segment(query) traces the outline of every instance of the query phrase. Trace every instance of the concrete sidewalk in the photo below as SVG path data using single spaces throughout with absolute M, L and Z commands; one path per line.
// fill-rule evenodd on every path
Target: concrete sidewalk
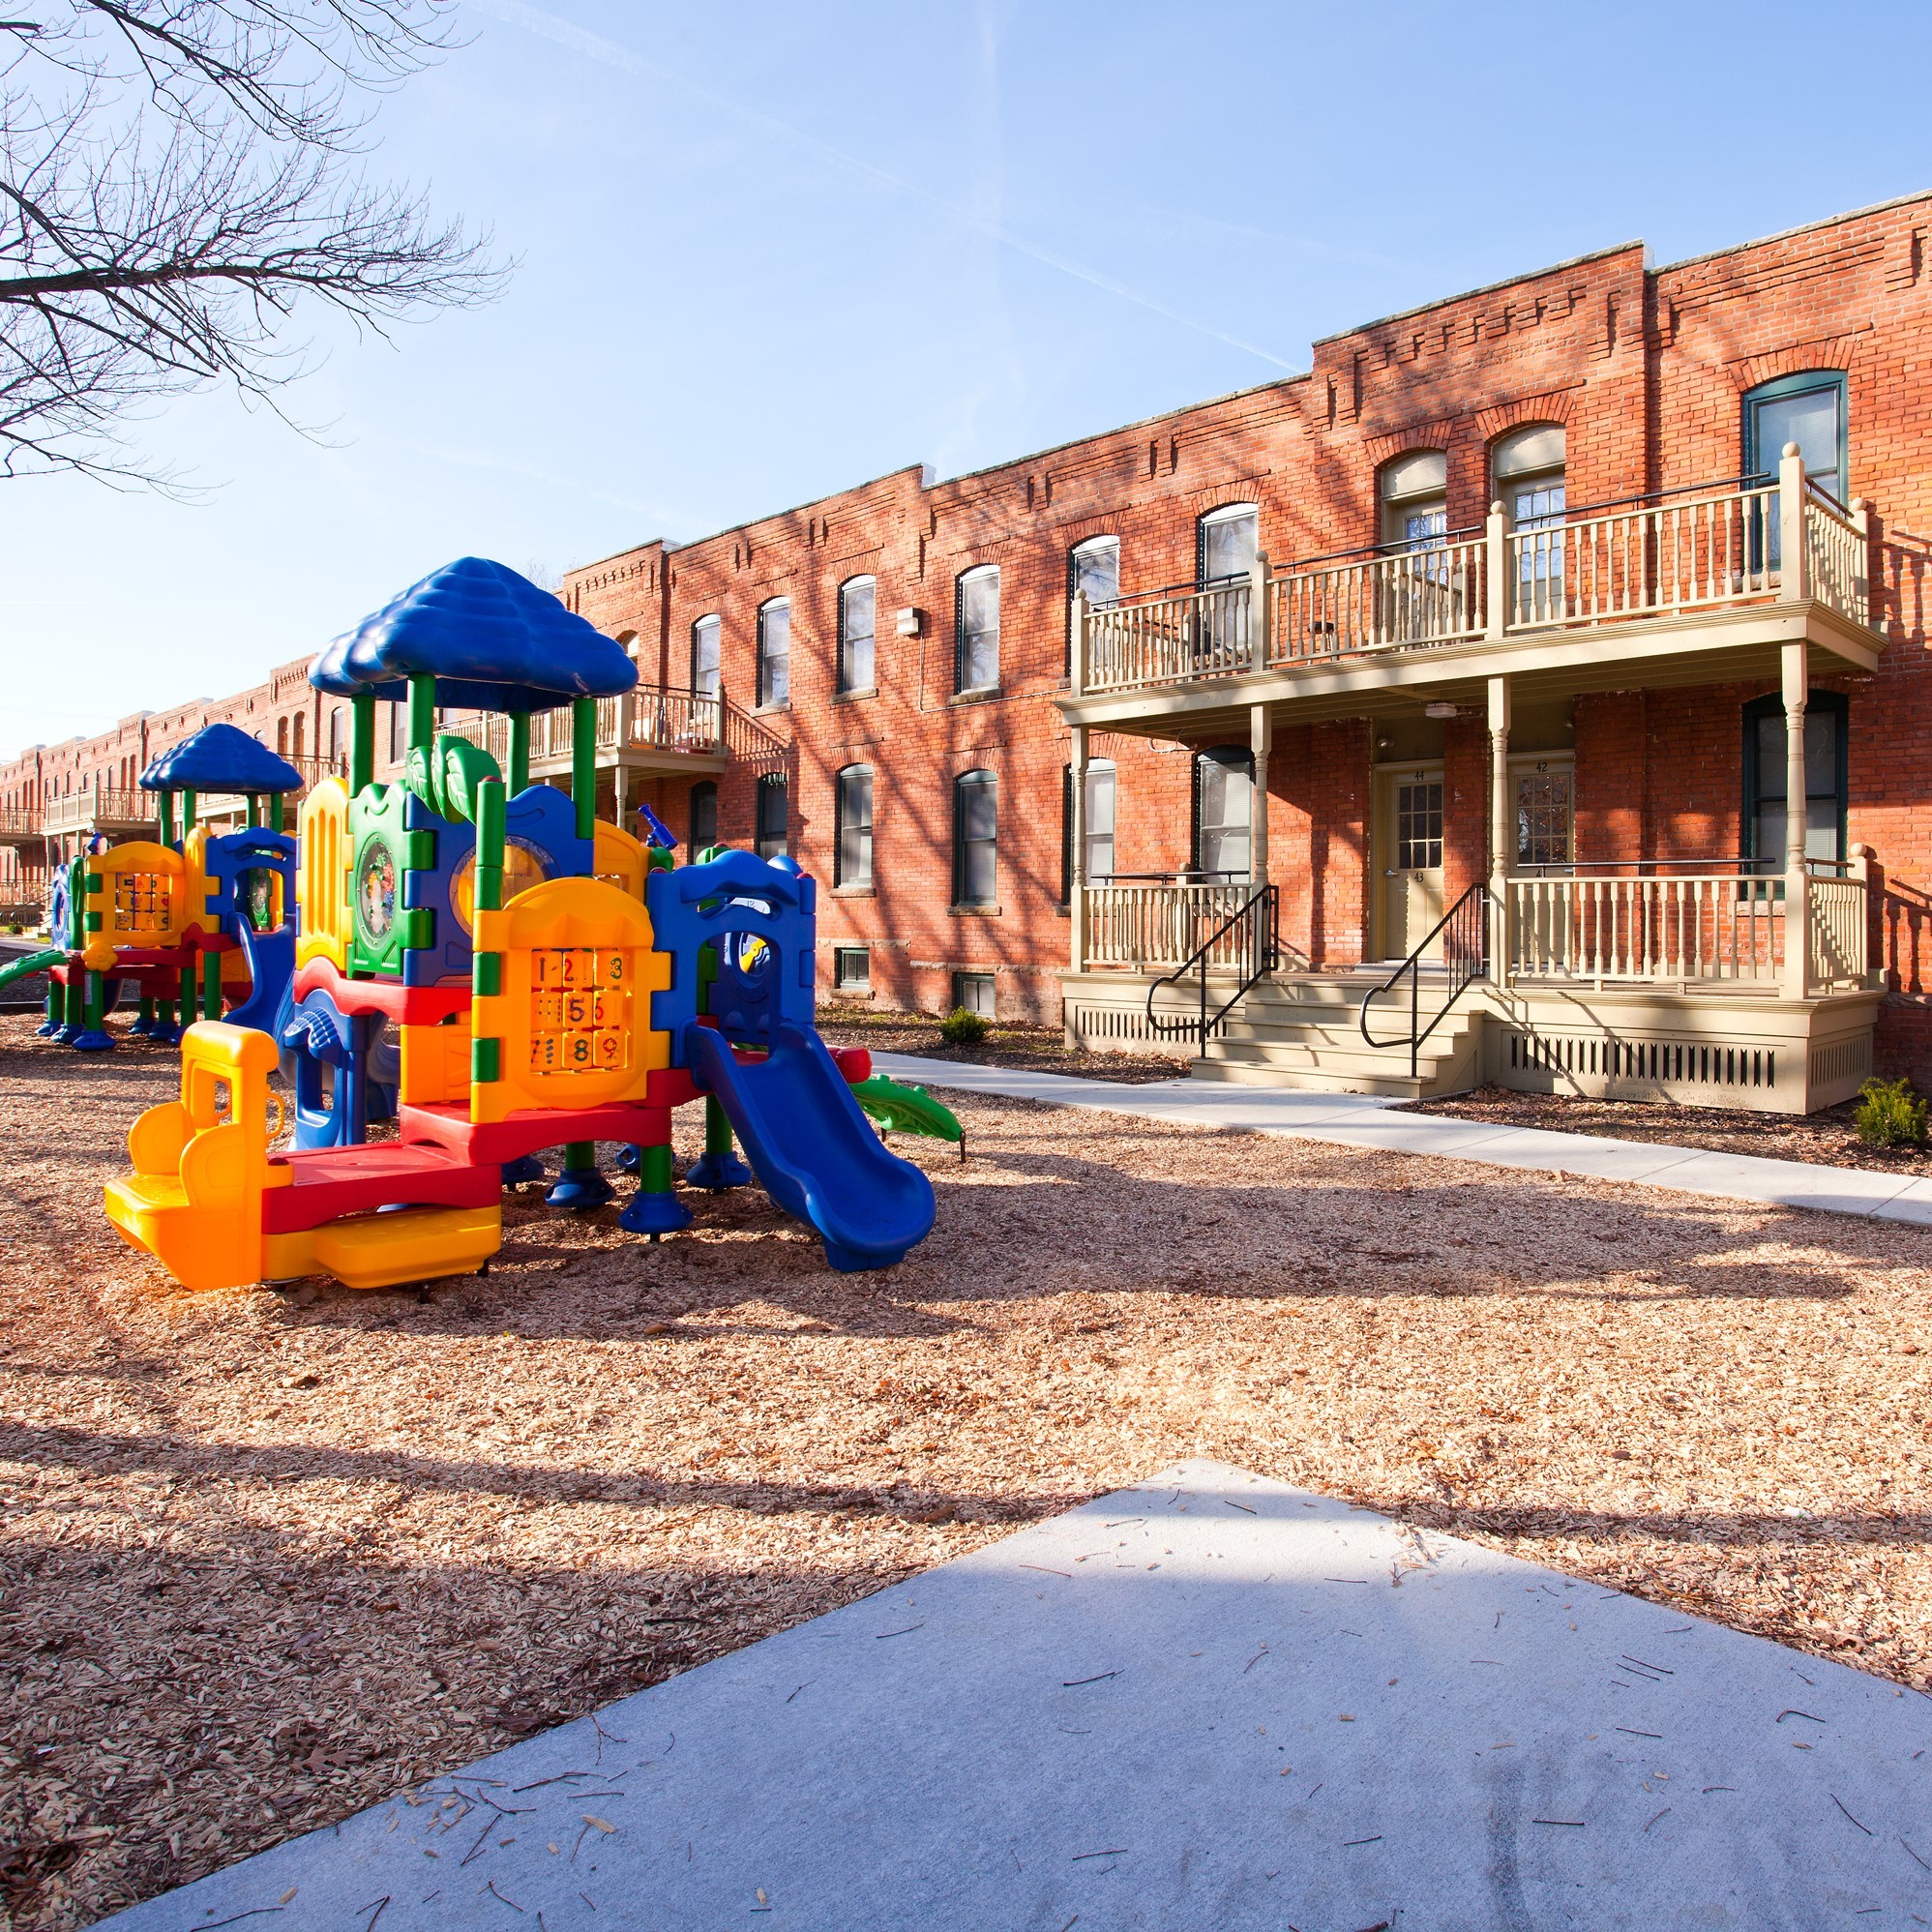
M 758 1921 L 811 1932 L 1215 1927 L 1217 1932 L 1362 1932 L 1362 1928 L 1769 1928 L 1932 1922 L 1932 1702 L 1877 1678 L 1222 1465 L 1192 1462 L 627 1699 L 620 1704 L 105 1921 L 125 1932 L 173 1932 L 274 1918 L 277 1932 L 455 1932 L 460 1928 L 715 1928 Z
M 1129 1085 L 880 1053 L 873 1055 L 876 1070 L 903 1083 L 1118 1113 L 1132 1116 L 1290 1136 L 1373 1149 L 1457 1158 L 1495 1166 L 1646 1182 L 1686 1192 L 1932 1226 L 1932 1179 L 1451 1118 L 1402 1112 L 1398 1103 L 1376 1097 L 1229 1085 L 1179 1080 Z

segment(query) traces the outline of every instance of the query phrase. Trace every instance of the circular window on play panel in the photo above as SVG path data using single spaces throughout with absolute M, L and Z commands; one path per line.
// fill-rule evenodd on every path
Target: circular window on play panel
M 535 847 L 509 836 L 505 841 L 502 899 L 505 906 L 518 895 L 550 877 L 547 860 Z M 465 937 L 473 937 L 474 908 L 475 851 L 473 847 L 457 868 L 451 883 L 451 909 Z

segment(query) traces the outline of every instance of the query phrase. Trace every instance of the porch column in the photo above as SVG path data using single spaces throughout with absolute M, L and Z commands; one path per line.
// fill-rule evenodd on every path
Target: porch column
M 1487 692 L 1491 757 L 1491 790 L 1489 819 L 1489 888 L 1492 900 L 1490 973 L 1494 984 L 1507 986 L 1511 949 L 1509 881 L 1515 851 L 1515 829 L 1509 783 L 1508 753 L 1512 712 L 1511 685 L 1506 675 L 1489 678 Z
M 1070 867 L 1069 903 L 1070 928 L 1070 966 L 1076 972 L 1085 971 L 1086 961 L 1086 816 L 1085 784 L 1088 759 L 1088 728 L 1081 723 L 1070 727 L 1070 785 L 1069 813 Z
M 1268 830 L 1268 766 L 1272 741 L 1272 712 L 1266 704 L 1251 706 L 1250 729 L 1253 765 L 1253 798 L 1251 810 L 1251 885 L 1258 889 L 1270 883 L 1270 859 Z
M 1782 646 L 1782 694 L 1786 726 L 1785 988 L 1790 996 L 1802 999 L 1808 990 L 1807 931 L 1808 881 L 1805 870 L 1806 804 L 1805 720 L 1808 687 L 1808 649 L 1801 639 Z
M 613 821 L 618 827 L 627 829 L 626 822 L 627 769 L 623 765 L 620 758 L 613 768 Z

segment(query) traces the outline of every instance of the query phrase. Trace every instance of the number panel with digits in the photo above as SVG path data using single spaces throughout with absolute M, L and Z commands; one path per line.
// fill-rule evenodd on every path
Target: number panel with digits
M 535 1075 L 605 1074 L 625 1071 L 630 1063 L 632 992 L 626 953 L 622 949 L 595 947 L 538 947 L 530 953 L 529 1072 Z

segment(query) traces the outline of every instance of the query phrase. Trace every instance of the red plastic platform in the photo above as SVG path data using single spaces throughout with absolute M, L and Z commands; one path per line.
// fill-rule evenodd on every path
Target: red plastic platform
M 315 1228 L 349 1214 L 401 1205 L 492 1206 L 501 1199 L 501 1174 L 497 1164 L 467 1165 L 437 1146 L 384 1144 L 297 1151 L 271 1157 L 270 1166 L 288 1168 L 294 1176 L 291 1186 L 272 1186 L 263 1194 L 263 1233 L 283 1234 Z
M 465 1103 L 404 1104 L 399 1112 L 402 1141 L 416 1146 L 429 1142 L 467 1161 L 498 1164 L 555 1145 L 598 1141 L 655 1145 L 669 1139 L 669 1109 L 633 1104 L 614 1104 L 576 1110 L 524 1110 L 499 1122 L 472 1123 Z
M 398 1025 L 434 1025 L 455 1014 L 464 1014 L 471 1008 L 472 989 L 468 983 L 430 986 L 405 986 L 399 981 L 346 978 L 327 958 L 316 958 L 298 968 L 293 979 L 293 996 L 298 1002 L 312 991 L 326 992 L 343 1015 L 381 1013 Z

